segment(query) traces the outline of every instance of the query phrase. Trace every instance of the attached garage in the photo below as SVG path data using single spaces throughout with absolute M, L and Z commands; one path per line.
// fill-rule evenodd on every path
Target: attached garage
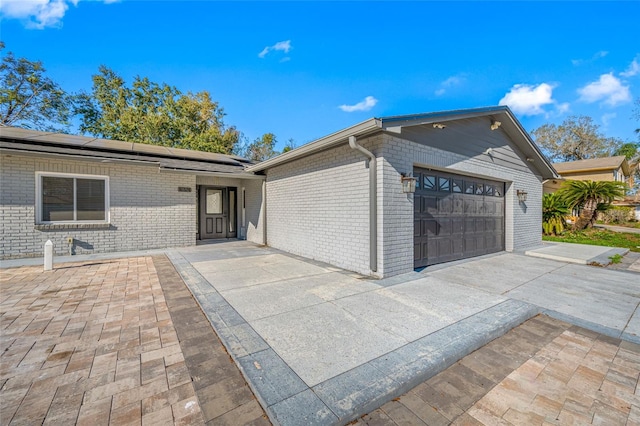
M 502 106 L 476 109 L 376 118 L 365 121 L 248 168 L 250 172 L 266 175 L 266 240 L 268 245 L 296 254 L 368 275 L 387 277 L 440 263 L 503 251 L 519 250 L 541 244 L 542 182 L 559 176 L 508 108 Z M 404 183 L 415 178 L 416 192 L 407 192 Z M 517 193 L 528 193 L 527 202 L 518 199 Z
M 414 168 L 413 175 L 416 179 L 416 189 L 414 197 L 414 267 L 418 268 L 440 263 L 502 251 L 505 247 L 504 234 L 504 193 L 505 183 L 467 176 L 445 173 L 439 171 L 419 168 Z

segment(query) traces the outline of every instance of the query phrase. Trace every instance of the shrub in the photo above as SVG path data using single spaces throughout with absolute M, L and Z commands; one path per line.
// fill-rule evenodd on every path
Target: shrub
M 542 226 L 544 235 L 557 235 L 562 233 L 566 225 L 565 220 L 565 216 L 570 212 L 565 202 L 555 194 L 545 194 L 543 197 L 543 219 Z
M 598 220 L 606 224 L 611 223 L 622 223 L 630 221 L 634 219 L 634 210 L 632 207 L 622 206 L 612 206 L 605 211 L 598 211 Z

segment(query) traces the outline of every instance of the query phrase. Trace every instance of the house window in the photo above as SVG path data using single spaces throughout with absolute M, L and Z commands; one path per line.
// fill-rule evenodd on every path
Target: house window
M 76 175 L 52 173 L 36 173 L 37 223 L 71 223 L 75 222 L 92 223 L 103 223 L 108 222 L 109 198 L 109 182 L 107 176 Z

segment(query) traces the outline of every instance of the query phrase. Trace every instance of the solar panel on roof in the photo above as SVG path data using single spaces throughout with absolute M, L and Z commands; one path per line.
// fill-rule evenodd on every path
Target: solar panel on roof
M 123 151 L 131 151 L 133 144 L 129 142 L 117 141 L 113 140 L 97 139 L 93 139 L 84 145 L 91 148 L 105 149 Z
M 133 143 L 133 152 L 137 152 L 142 153 L 160 155 L 166 156 L 171 155 L 167 147 L 140 143 Z

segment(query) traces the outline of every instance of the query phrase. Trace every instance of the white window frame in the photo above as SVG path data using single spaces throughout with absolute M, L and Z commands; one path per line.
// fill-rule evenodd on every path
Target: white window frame
M 36 224 L 110 224 L 110 195 L 109 176 L 99 175 L 78 174 L 47 172 L 36 172 L 36 203 L 35 207 L 36 219 Z M 76 179 L 104 180 L 105 184 L 105 220 L 100 221 L 92 220 L 78 220 L 76 219 L 68 221 L 46 221 L 42 220 L 42 177 L 49 177 L 74 178 L 74 218 L 77 213 L 76 207 L 77 205 Z

